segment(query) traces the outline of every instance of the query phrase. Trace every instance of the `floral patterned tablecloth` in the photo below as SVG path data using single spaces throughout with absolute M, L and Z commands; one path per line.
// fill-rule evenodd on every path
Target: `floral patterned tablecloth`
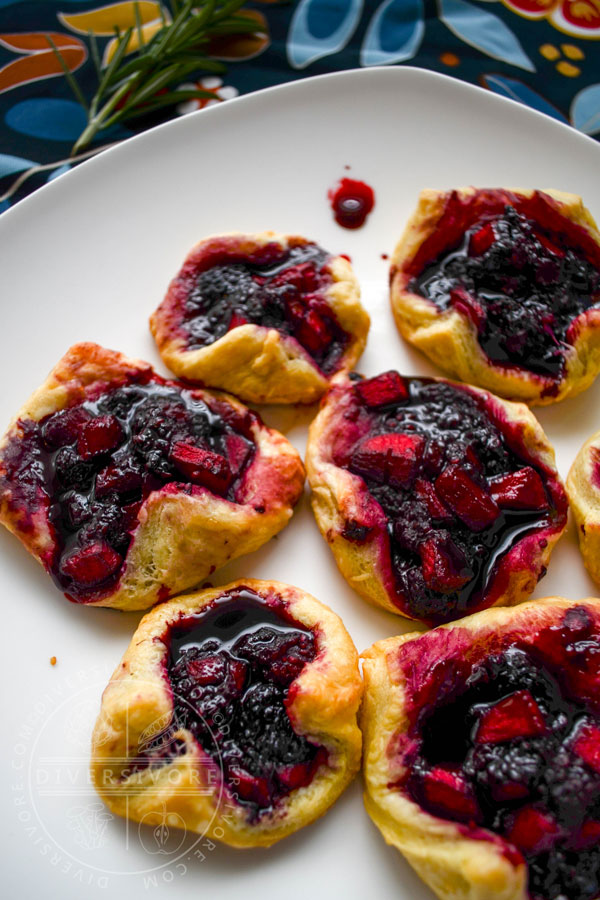
M 177 115 L 265 87 L 313 75 L 364 66 L 408 64 L 452 75 L 528 105 L 600 139 L 600 0 L 296 0 L 293 4 L 274 0 L 250 0 L 246 5 L 259 26 L 257 35 L 231 35 L 213 40 L 210 55 L 227 63 L 224 75 L 199 77 L 196 83 L 210 92 L 210 97 L 181 103 L 151 120 L 136 120 L 132 127 L 115 126 L 98 135 L 89 153 Z M 90 55 L 90 33 L 94 34 L 106 60 L 114 48 L 114 26 L 125 28 L 136 21 L 134 0 L 102 5 L 93 0 L 0 0 L 0 212 L 78 163 L 69 157 L 72 145 L 83 129 L 86 118 L 48 41 L 49 34 L 88 98 L 94 93 L 95 71 Z M 137 8 L 145 36 L 150 37 L 161 24 L 160 0 L 139 0 Z

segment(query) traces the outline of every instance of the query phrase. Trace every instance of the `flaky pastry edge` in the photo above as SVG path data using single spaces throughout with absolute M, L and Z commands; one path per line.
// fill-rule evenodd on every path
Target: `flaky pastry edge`
M 403 680 L 393 660 L 399 649 L 404 643 L 424 637 L 418 632 L 377 642 L 362 654 L 365 691 L 360 720 L 364 741 L 365 807 L 388 844 L 396 847 L 425 882 L 441 900 L 528 900 L 526 863 L 516 865 L 502 850 L 503 840 L 491 834 L 489 840 L 468 837 L 465 826 L 431 815 L 399 790 L 389 786 L 398 779 L 398 768 L 393 768 L 393 741 L 409 729 Z M 499 633 L 516 629 L 521 621 L 530 630 L 538 625 L 552 623 L 555 611 L 588 604 L 600 607 L 600 600 L 594 597 L 575 602 L 557 596 L 524 603 L 514 608 L 498 608 L 484 610 L 456 622 L 440 626 L 434 631 L 464 629 L 473 633 L 474 639 L 483 632 Z
M 311 493 L 311 503 L 318 527 L 331 549 L 339 569 L 350 586 L 367 602 L 416 621 L 421 621 L 400 608 L 393 600 L 395 590 L 383 511 L 381 524 L 361 544 L 344 539 L 341 532 L 347 520 L 361 520 L 361 499 L 369 493 L 363 478 L 335 465 L 328 448 L 328 434 L 343 402 L 343 394 L 353 383 L 344 376 L 339 376 L 322 402 L 320 410 L 310 427 L 305 461 Z M 487 407 L 504 414 L 510 425 L 516 427 L 525 449 L 535 461 L 552 475 L 553 500 L 558 498 L 565 504 L 562 528 L 549 528 L 521 538 L 502 559 L 488 590 L 495 599 L 489 606 L 518 604 L 527 598 L 536 587 L 541 573 L 549 563 L 553 548 L 567 527 L 567 502 L 562 483 L 556 467 L 555 454 L 540 424 L 525 404 L 504 400 L 474 386 L 455 383 L 457 388 L 484 398 Z M 528 559 L 516 566 L 518 553 L 526 550 Z M 440 377 L 438 382 L 454 384 Z M 371 498 L 370 502 L 380 509 L 379 505 Z
M 428 189 L 421 191 L 417 205 L 392 255 L 390 273 L 390 301 L 396 324 L 403 338 L 421 351 L 450 376 L 492 391 L 503 397 L 538 406 L 551 404 L 585 391 L 600 373 L 600 310 L 590 308 L 576 319 L 576 336 L 566 355 L 564 370 L 559 380 L 532 373 L 518 367 L 503 366 L 490 360 L 478 343 L 475 326 L 467 317 L 454 309 L 440 310 L 430 301 L 405 289 L 410 279 L 402 270 L 404 264 L 415 256 L 420 247 L 435 229 L 443 213 L 446 200 L 452 192 Z M 545 188 L 541 193 L 548 195 L 560 205 L 562 214 L 586 230 L 600 247 L 600 233 L 592 216 L 579 195 Z M 478 193 L 475 187 L 463 187 L 455 190 L 462 198 Z M 536 191 L 529 189 L 504 189 L 525 197 L 531 197 Z
M 293 337 L 281 334 L 277 329 L 251 324 L 238 326 L 210 345 L 193 350 L 185 350 L 186 340 L 179 332 L 177 309 L 170 298 L 178 281 L 175 275 L 165 298 L 150 318 L 150 328 L 164 362 L 177 376 L 229 391 L 244 400 L 256 403 L 309 403 L 318 399 L 328 387 L 330 380 L 318 367 L 307 352 Z M 350 340 L 341 358 L 341 365 L 335 372 L 348 371 L 356 364 L 364 349 L 370 324 L 369 315 L 360 303 L 360 288 L 350 262 L 342 256 L 333 256 L 325 263 L 334 281 L 323 294 L 342 329 L 350 335 Z M 183 264 L 201 252 L 203 248 L 222 239 L 240 238 L 241 251 L 250 252 L 268 243 L 279 243 L 284 250 L 291 242 L 306 239 L 271 231 L 252 234 L 232 232 L 207 237 L 194 246 Z
M 182 821 L 187 829 L 236 847 L 267 847 L 314 821 L 328 810 L 360 769 L 362 738 L 356 719 L 363 690 L 357 651 L 340 618 L 332 610 L 301 589 L 273 581 L 243 579 L 224 586 L 177 597 L 151 610 L 141 621 L 122 660 L 104 692 L 101 709 L 92 738 L 91 776 L 94 786 L 112 813 L 151 825 Z M 249 823 L 242 807 L 234 802 L 226 787 L 221 791 L 206 775 L 202 752 L 190 732 L 182 728 L 173 735 L 186 743 L 185 754 L 166 763 L 152 774 L 148 769 L 131 775 L 119 784 L 118 774 L 136 754 L 139 740 L 155 722 L 169 723 L 172 713 L 171 690 L 162 665 L 168 651 L 160 636 L 181 616 L 197 613 L 214 599 L 244 586 L 265 598 L 276 593 L 296 622 L 315 631 L 319 649 L 314 661 L 307 664 L 293 684 L 294 690 L 288 711 L 295 730 L 328 749 L 328 763 L 319 768 L 309 785 L 294 790 L 255 823 Z M 200 783 L 208 792 L 195 792 Z
M 233 559 L 256 550 L 287 524 L 302 490 L 305 475 L 302 462 L 295 448 L 279 433 L 255 422 L 252 436 L 256 446 L 255 456 L 244 476 L 244 503 L 234 503 L 217 496 L 205 489 L 193 495 L 157 491 L 149 494 L 138 515 L 139 524 L 133 536 L 119 581 L 109 596 L 81 604 L 87 606 L 104 606 L 127 610 L 145 609 L 168 596 L 196 586 L 207 576 Z M 38 420 L 67 406 L 90 398 L 90 388 L 96 396 L 112 386 L 118 387 L 129 373 L 153 372 L 151 365 L 92 343 L 80 343 L 71 347 L 16 415 L 0 443 L 0 473 L 3 448 L 11 438 L 19 433 L 19 420 Z M 55 545 L 45 510 L 37 510 L 33 520 L 33 528 L 25 527 L 23 517 L 11 502 L 11 492 L 9 487 L 0 494 L 0 522 L 10 530 L 42 565 Z M 199 395 L 222 402 L 243 413 L 247 410 L 237 399 L 223 393 L 194 388 Z M 255 511 L 253 504 L 264 507 L 263 514 Z

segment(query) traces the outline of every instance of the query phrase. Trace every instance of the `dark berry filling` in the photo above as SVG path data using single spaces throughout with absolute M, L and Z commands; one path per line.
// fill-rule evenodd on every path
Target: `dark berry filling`
M 418 721 L 419 738 L 405 787 L 411 797 L 435 816 L 454 820 L 473 829 L 487 828 L 518 849 L 528 864 L 530 896 L 535 900 L 592 900 L 600 893 L 600 720 L 596 703 L 595 709 L 574 698 L 564 672 L 577 663 L 573 656 L 599 655 L 600 643 L 586 610 L 576 608 L 566 613 L 563 627 L 546 628 L 539 646 L 516 642 L 457 676 L 461 664 L 457 662 L 450 694 L 447 688 L 443 706 L 434 697 L 422 708 Z
M 522 538 L 546 527 L 557 519 L 557 510 L 538 469 L 512 449 L 480 399 L 461 387 L 425 379 L 403 379 L 393 371 L 357 384 L 352 391 L 355 399 L 345 414 L 361 437 L 333 453 L 335 462 L 361 477 L 385 514 L 395 581 L 408 613 L 432 622 L 449 621 L 485 603 L 486 593 L 502 558 Z M 342 535 L 351 541 L 364 541 L 370 531 L 364 522 L 347 521 Z
M 173 742 L 169 735 L 182 728 L 189 730 L 206 753 L 212 756 L 222 773 L 224 783 L 253 818 L 270 809 L 292 790 L 310 783 L 318 766 L 326 761 L 326 751 L 295 732 L 288 713 L 291 686 L 306 664 L 313 661 L 318 650 L 318 642 L 314 634 L 293 620 L 281 603 L 270 604 L 250 589 L 242 588 L 221 597 L 199 614 L 185 618 L 171 628 L 165 641 L 170 647 L 167 672 L 173 694 L 174 714 L 169 733 L 164 738 L 164 746 L 172 748 Z
M 4 481 L 16 510 L 28 512 L 30 521 L 40 508 L 45 509 L 57 543 L 45 562 L 56 584 L 73 600 L 81 602 L 98 599 L 111 591 L 119 578 L 144 499 L 172 483 L 189 493 L 205 488 L 233 502 L 242 476 L 255 452 L 250 429 L 253 414 L 241 415 L 223 402 L 213 410 L 195 394 L 157 378 L 143 383 L 130 383 L 53 414 L 36 423 L 30 420 L 21 422 L 22 437 L 13 437 L 3 451 Z
M 188 337 L 187 349 L 191 350 L 211 344 L 235 327 L 249 323 L 275 329 L 296 339 L 326 374 L 337 370 L 350 337 L 342 330 L 323 294 L 332 281 L 326 267 L 329 255 L 316 245 L 308 243 L 294 246 L 286 250 L 277 247 L 277 253 L 258 253 L 256 257 L 231 254 L 221 260 L 211 258 L 210 267 L 199 272 L 187 297 L 182 326 Z
M 554 379 L 561 376 L 569 343 L 569 328 L 577 316 L 600 303 L 600 273 L 596 265 L 585 258 L 582 250 L 570 247 L 559 232 L 542 226 L 507 204 L 502 214 L 480 218 L 464 234 L 459 243 L 446 248 L 409 282 L 408 290 L 432 301 L 442 310 L 453 308 L 469 317 L 477 331 L 479 344 L 490 360 L 503 365 L 517 366 Z

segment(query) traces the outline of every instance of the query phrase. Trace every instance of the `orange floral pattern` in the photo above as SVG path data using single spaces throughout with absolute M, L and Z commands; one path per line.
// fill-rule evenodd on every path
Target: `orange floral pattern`
M 74 37 L 60 33 L 30 32 L 18 34 L 0 34 L 0 45 L 15 53 L 21 54 L 20 58 L 9 63 L 0 69 L 0 93 L 4 92 L 28 83 L 64 74 L 64 70 L 56 56 L 48 40 L 48 34 L 60 52 L 65 64 L 72 72 L 78 69 L 87 59 L 87 50 L 83 42 Z

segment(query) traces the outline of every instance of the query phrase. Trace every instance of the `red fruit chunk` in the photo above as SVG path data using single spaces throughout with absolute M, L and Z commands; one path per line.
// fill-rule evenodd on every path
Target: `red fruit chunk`
M 490 526 L 500 516 L 500 510 L 495 502 L 468 474 L 459 464 L 455 463 L 447 467 L 435 481 L 435 489 L 444 502 L 464 523 L 471 531 L 478 532 Z
M 53 449 L 74 443 L 78 439 L 83 425 L 91 419 L 91 414 L 85 409 L 81 407 L 76 407 L 64 410 L 49 417 L 42 427 L 42 433 L 43 439 L 47 446 Z
M 549 504 L 540 475 L 532 467 L 526 467 L 517 471 L 497 477 L 490 482 L 491 496 L 500 508 L 535 510 L 547 509 Z
M 546 732 L 546 724 L 538 705 L 529 690 L 522 690 L 514 693 L 495 704 L 480 719 L 475 738 L 475 743 L 496 743 L 517 738 L 528 737 L 542 734 Z
M 239 313 L 234 311 L 232 315 L 229 323 L 228 330 L 231 330 L 237 327 L 242 325 L 249 324 L 249 321 L 246 317 Z
M 118 465 L 111 464 L 99 472 L 96 481 L 96 485 L 95 492 L 97 497 L 101 497 L 110 492 L 115 491 L 119 493 L 129 493 L 140 489 L 143 484 L 143 474 L 137 467 L 127 460 Z
M 583 759 L 586 764 L 595 771 L 600 774 L 600 728 L 590 724 L 586 724 L 580 730 L 573 747 L 574 752 Z
M 449 522 L 453 520 L 453 515 L 443 503 L 437 495 L 435 489 L 431 483 L 422 478 L 418 478 L 415 483 L 414 490 L 415 494 L 425 505 L 432 519 L 441 522 Z
M 201 485 L 218 494 L 225 493 L 232 479 L 232 474 L 228 461 L 221 455 L 186 442 L 176 442 L 171 451 L 171 458 L 182 474 L 195 484 Z
M 127 532 L 131 532 L 138 526 L 138 514 L 144 502 L 140 500 L 127 504 L 122 507 L 123 516 L 122 523 L 123 530 Z
M 472 447 L 468 446 L 464 455 L 464 461 L 468 463 L 472 470 L 477 473 L 482 474 L 483 472 L 483 467 L 480 459 L 476 455 Z M 452 462 L 459 462 L 461 459 L 453 459 Z
M 482 226 L 478 231 L 471 235 L 469 246 L 469 254 L 472 256 L 482 255 L 492 246 L 495 241 L 495 235 L 492 223 L 490 222 Z
M 203 686 L 221 684 L 225 677 L 226 673 L 226 662 L 223 656 L 217 654 L 199 659 L 194 659 L 189 663 L 188 670 L 190 676 L 196 684 Z
M 550 849 L 556 840 L 559 833 L 559 828 L 552 818 L 547 814 L 541 812 L 530 806 L 522 807 L 515 815 L 511 825 L 505 837 L 523 852 L 529 854 L 539 853 Z
M 289 791 L 309 784 L 312 779 L 313 767 L 312 761 L 285 766 L 278 770 L 277 777 L 284 788 Z
M 428 804 L 450 817 L 461 820 L 477 819 L 479 811 L 470 786 L 461 772 L 439 766 L 434 768 L 424 776 L 423 787 L 424 796 Z
M 394 403 L 399 403 L 407 399 L 408 391 L 403 380 L 396 371 L 389 371 L 378 376 L 358 383 L 355 389 L 364 404 L 371 409 Z
M 379 482 L 386 482 L 399 487 L 408 487 L 414 478 L 418 464 L 425 442 L 421 435 L 390 433 L 377 435 L 368 438 L 362 442 L 352 455 L 351 462 L 353 468 Z
M 241 799 L 256 803 L 260 807 L 265 808 L 270 806 L 270 795 L 268 781 L 264 778 L 254 776 L 242 769 L 234 769 L 232 774 L 237 784 L 232 785 L 234 792 L 238 794 Z
M 527 786 L 518 782 L 504 782 L 491 785 L 491 792 L 494 799 L 498 802 L 503 802 L 526 798 L 530 792 Z
M 473 576 L 473 572 L 468 566 L 465 556 L 450 538 L 433 537 L 420 544 L 419 551 L 421 557 L 423 577 L 426 585 L 431 589 L 443 593 L 451 593 L 464 587 Z
M 76 549 L 61 560 L 60 567 L 61 574 L 86 587 L 91 587 L 107 579 L 119 569 L 122 563 L 122 557 L 106 543 L 99 541 L 85 547 Z
M 229 673 L 238 691 L 241 691 L 246 682 L 248 670 L 248 666 L 240 660 L 234 659 L 229 660 Z
M 577 645 L 566 648 L 568 663 L 565 673 L 565 683 L 570 696 L 577 698 L 579 702 L 589 699 L 593 705 L 597 707 L 600 688 L 600 646 L 596 637 L 588 642 L 582 647 L 581 642 Z
M 84 424 L 77 440 L 77 449 L 80 456 L 85 460 L 114 449 L 120 444 L 124 437 L 123 430 L 118 420 L 114 416 L 104 415 L 92 419 Z
M 318 280 L 314 265 L 311 263 L 302 263 L 291 267 L 284 270 L 273 278 L 271 282 L 271 286 L 279 287 L 285 285 L 292 285 L 302 292 L 310 292 L 315 291 L 318 287 Z
M 329 327 L 325 319 L 315 309 L 309 309 L 302 320 L 297 325 L 294 332 L 296 339 L 311 353 L 318 353 L 324 350 L 331 341 L 332 337 Z
M 238 434 L 230 433 L 226 435 L 225 442 L 228 462 L 231 470 L 234 475 L 238 474 L 246 463 L 251 451 L 251 444 Z
M 587 849 L 600 843 L 600 821 L 589 820 L 584 822 L 579 832 L 576 836 L 573 843 L 577 850 Z

